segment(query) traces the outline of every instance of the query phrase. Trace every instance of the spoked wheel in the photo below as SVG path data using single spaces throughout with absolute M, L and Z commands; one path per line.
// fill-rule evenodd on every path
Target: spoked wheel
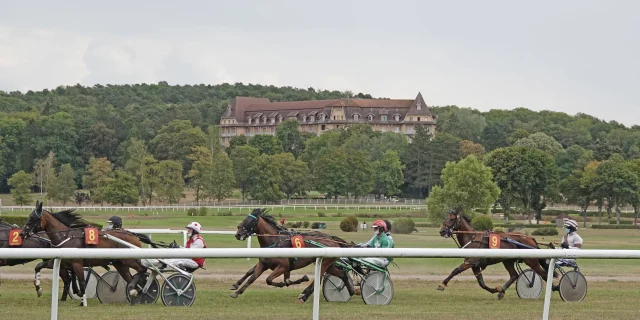
M 346 302 L 350 300 L 351 296 L 343 280 L 337 277 L 332 275 L 326 274 L 323 280 L 323 295 L 326 301 L 331 302 Z M 351 279 L 349 276 L 349 282 Z
M 570 301 L 572 302 L 581 301 L 585 298 L 587 291 L 587 283 L 585 278 L 580 272 L 571 270 L 565 273 L 560 280 L 559 285 L 559 290 L 560 296 L 563 301 Z
M 125 281 L 119 274 L 117 271 L 109 271 L 102 275 L 97 284 L 96 288 L 97 296 L 100 302 L 104 304 L 119 303 L 124 303 L 128 301 L 126 290 L 127 285 Z
M 365 277 L 361 283 L 361 293 L 363 301 L 367 304 L 374 305 L 386 305 L 390 303 L 393 297 L 394 290 L 391 280 L 387 274 L 376 271 L 372 271 Z
M 196 289 L 194 281 L 190 281 L 190 277 L 180 274 L 173 274 L 166 279 L 162 286 L 161 292 L 162 302 L 167 306 L 191 306 L 194 302 L 196 298 Z
M 91 299 L 96 297 L 97 293 L 97 289 L 98 279 L 99 275 L 94 271 L 88 268 L 84 268 L 84 278 L 86 282 L 85 294 L 87 299 Z M 73 292 L 72 288 L 69 288 L 69 295 L 72 299 L 77 300 L 81 300 L 81 297 L 77 294 Z M 76 277 L 76 286 L 80 287 L 79 283 Z M 89 273 L 91 275 L 89 278 Z M 87 277 L 89 279 L 87 282 Z
M 155 277 L 151 277 L 148 273 L 137 273 L 133 278 L 131 282 L 127 287 L 126 294 L 129 301 L 133 304 L 151 304 L 155 303 L 158 299 L 159 295 L 159 282 Z M 133 283 L 137 282 L 135 288 L 138 292 L 137 297 L 133 298 L 130 296 L 130 292 L 133 288 Z M 144 293 L 143 290 L 146 285 L 147 281 L 152 281 L 148 289 Z
M 516 286 L 516 291 L 519 297 L 523 299 L 537 299 L 540 297 L 543 290 L 543 286 L 541 277 L 532 269 L 526 269 L 521 272 L 517 279 Z

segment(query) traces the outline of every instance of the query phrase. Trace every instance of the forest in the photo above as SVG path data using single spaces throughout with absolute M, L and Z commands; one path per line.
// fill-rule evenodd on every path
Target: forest
M 358 124 L 316 136 L 298 132 L 295 121 L 289 120 L 279 125 L 276 136 L 235 137 L 227 149 L 220 145 L 218 123 L 228 104 L 236 96 L 266 97 L 272 101 L 285 101 L 342 98 L 373 98 L 370 94 L 236 83 L 232 84 L 181 86 L 160 82 L 156 84 L 75 86 L 60 86 L 51 90 L 0 93 L 0 192 L 11 192 L 16 203 L 31 204 L 30 192 L 45 191 L 49 199 L 60 202 L 128 204 L 175 203 L 184 196 L 185 187 L 196 191 L 197 200 L 220 200 L 231 196 L 233 190 L 240 190 L 244 198 L 272 201 L 305 194 L 312 189 L 330 197 L 395 196 L 424 198 L 434 192 L 440 196 L 448 189 L 443 175 L 446 167 L 472 157 L 491 170 L 489 177 L 499 188 L 495 202 L 503 207 L 518 206 L 534 211 L 550 202 L 560 201 L 588 205 L 595 204 L 611 211 L 622 205 L 638 206 L 640 166 L 640 126 L 627 127 L 614 121 L 606 121 L 584 114 L 571 115 L 552 111 L 533 111 L 526 109 L 480 111 L 456 106 L 429 106 L 437 116 L 437 134 L 432 137 L 418 127 L 411 143 L 402 134 L 375 132 L 366 124 Z

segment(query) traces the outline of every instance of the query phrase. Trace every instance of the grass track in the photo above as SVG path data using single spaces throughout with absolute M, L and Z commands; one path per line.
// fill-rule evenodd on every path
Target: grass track
M 445 292 L 435 291 L 436 282 L 420 281 L 394 281 L 395 293 L 393 301 L 387 306 L 366 306 L 359 296 L 354 296 L 348 303 L 328 303 L 321 297 L 321 319 L 357 320 L 368 319 L 384 319 L 388 320 L 403 319 L 541 319 L 543 300 L 523 300 L 518 298 L 514 290 L 510 290 L 504 300 L 498 302 L 497 297 L 479 288 L 475 282 L 463 281 L 454 281 Z M 167 308 L 159 301 L 154 305 L 141 306 L 117 305 L 102 305 L 95 299 L 89 300 L 89 307 L 80 309 L 77 301 L 60 303 L 59 318 L 67 320 L 83 319 L 186 319 L 190 318 L 205 319 L 310 319 L 312 311 L 312 298 L 303 305 L 296 304 L 294 300 L 303 287 L 279 289 L 266 287 L 263 283 L 257 283 L 238 299 L 228 297 L 229 281 L 199 280 L 197 284 L 198 298 L 191 308 Z M 637 301 L 640 297 L 636 284 L 631 282 L 590 282 L 587 298 L 581 303 L 562 303 L 557 293 L 552 296 L 551 319 L 637 319 Z M 3 307 L 2 315 L 16 319 L 49 319 L 51 293 L 46 291 L 40 299 L 36 297 L 32 287 L 23 281 L 3 280 L 0 289 L 0 303 Z M 50 288 L 50 282 L 45 281 L 44 286 Z

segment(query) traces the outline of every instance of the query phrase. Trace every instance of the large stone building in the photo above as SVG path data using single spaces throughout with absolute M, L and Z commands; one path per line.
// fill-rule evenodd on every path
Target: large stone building
M 286 102 L 271 102 L 265 98 L 243 97 L 235 97 L 220 120 L 221 134 L 224 145 L 228 146 L 231 137 L 243 134 L 248 137 L 258 134 L 275 134 L 276 127 L 283 121 L 290 118 L 296 118 L 301 124 L 299 130 L 320 134 L 325 131 L 343 127 L 350 124 L 367 123 L 371 125 L 373 130 L 403 133 L 410 139 L 415 133 L 415 126 L 419 124 L 424 126 L 430 134 L 434 134 L 436 127 L 436 115 L 431 113 L 421 94 L 419 92 L 415 99 L 359 99 L 349 98 L 326 100 L 292 101 Z

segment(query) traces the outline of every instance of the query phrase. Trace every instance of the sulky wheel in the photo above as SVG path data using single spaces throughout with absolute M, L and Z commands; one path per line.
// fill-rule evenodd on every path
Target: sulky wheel
M 540 297 L 543 290 L 542 278 L 532 269 L 526 269 L 521 272 L 517 279 L 516 284 L 516 291 L 519 297 L 523 299 L 537 299 Z
M 387 274 L 376 271 L 371 271 L 363 280 L 361 283 L 361 293 L 363 301 L 367 304 L 374 305 L 386 305 L 390 303 L 393 297 L 394 290 L 391 280 Z
M 99 278 L 96 288 L 97 296 L 100 302 L 104 304 L 120 303 L 124 303 L 128 301 L 126 291 L 126 287 L 127 285 L 125 281 L 119 274 L 117 271 L 108 271 Z
M 84 268 L 84 278 L 86 282 L 85 294 L 87 299 L 91 299 L 96 297 L 97 293 L 97 289 L 98 279 L 99 275 L 94 271 L 88 268 Z M 69 295 L 72 299 L 77 300 L 81 300 L 81 297 L 73 292 L 73 291 L 70 287 Z M 79 284 L 76 277 L 76 284 L 79 289 Z M 87 282 L 87 278 L 89 278 L 88 281 Z M 89 274 L 91 275 L 90 278 Z
M 133 278 L 133 279 L 127 287 L 126 294 L 129 301 L 133 304 L 151 304 L 155 303 L 158 299 L 159 295 L 159 284 L 158 280 L 154 277 L 150 277 L 149 273 L 137 273 Z M 137 280 L 136 288 L 138 292 L 138 296 L 134 298 L 130 297 L 130 292 L 133 288 L 132 284 L 136 282 Z M 145 286 L 147 281 L 152 281 L 149 287 L 146 292 L 142 292 Z
M 563 301 L 569 301 L 574 302 L 581 301 L 585 298 L 587 291 L 587 283 L 585 278 L 580 272 L 571 270 L 565 273 L 560 280 L 559 285 L 559 290 L 560 296 Z
M 187 276 L 177 273 L 168 277 L 163 284 L 161 291 L 162 302 L 167 306 L 191 306 L 194 302 L 196 298 L 196 290 L 195 283 Z
M 351 296 L 343 280 L 337 277 L 332 275 L 326 274 L 323 280 L 323 295 L 326 301 L 331 302 L 346 302 L 350 300 Z M 350 276 L 349 278 L 350 282 L 351 280 Z

